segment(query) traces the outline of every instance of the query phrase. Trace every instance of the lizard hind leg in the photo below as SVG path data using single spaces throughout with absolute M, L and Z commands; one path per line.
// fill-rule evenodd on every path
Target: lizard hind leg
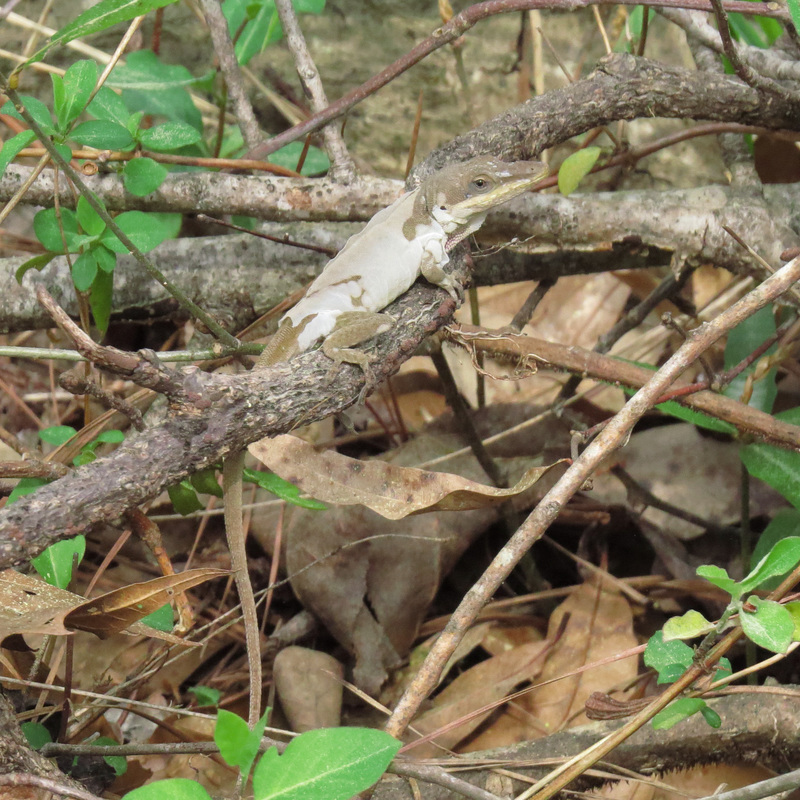
M 387 314 L 365 311 L 348 311 L 341 314 L 337 319 L 336 326 L 329 336 L 323 341 L 322 348 L 324 354 L 334 362 L 326 377 L 327 382 L 331 380 L 343 362 L 355 364 L 361 368 L 365 376 L 365 385 L 360 394 L 358 402 L 362 403 L 376 382 L 370 366 L 374 357 L 356 348 L 356 346 L 392 328 L 395 322 L 394 318 Z

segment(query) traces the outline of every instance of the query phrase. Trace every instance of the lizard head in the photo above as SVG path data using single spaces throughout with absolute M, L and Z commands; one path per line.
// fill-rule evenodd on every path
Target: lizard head
M 447 233 L 468 234 L 480 227 L 488 210 L 521 194 L 530 188 L 548 173 L 545 165 L 537 161 L 522 161 L 507 163 L 492 157 L 478 157 L 468 161 L 446 167 L 430 178 L 425 186 L 425 203 L 430 213 L 442 226 Z

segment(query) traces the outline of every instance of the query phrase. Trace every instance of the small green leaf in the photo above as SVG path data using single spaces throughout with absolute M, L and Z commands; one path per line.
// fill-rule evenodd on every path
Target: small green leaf
M 253 57 L 264 49 L 270 44 L 279 41 L 283 35 L 282 27 L 273 2 L 263 2 L 258 12 L 246 25 L 236 41 L 235 52 L 238 62 L 242 65 L 246 65 Z
M 720 728 L 722 720 L 718 713 L 708 706 L 706 706 L 700 709 L 701 714 L 709 726 L 715 729 Z
M 752 641 L 759 646 L 776 653 L 786 653 L 794 635 L 794 623 L 791 613 L 780 604 L 774 601 L 765 600 L 753 595 L 748 598 L 748 602 L 756 608 L 755 612 L 749 612 L 742 609 L 739 617 L 743 632 Z
M 176 512 L 182 515 L 187 515 L 204 508 L 204 504 L 199 500 L 196 490 L 192 487 L 188 480 L 184 480 L 179 484 L 168 487 L 167 491 L 170 499 Z
M 99 244 L 92 248 L 93 249 L 99 268 L 109 275 L 113 273 L 116 265 L 116 255 L 103 245 Z
M 270 155 L 269 160 L 273 163 L 296 171 L 304 145 L 300 140 L 284 146 Z M 313 175 L 324 174 L 330 168 L 330 162 L 324 151 L 311 145 L 308 150 L 301 172 L 302 175 Z
M 794 626 L 794 631 L 792 637 L 793 641 L 797 641 L 800 640 L 800 601 L 793 601 L 785 604 L 784 607 L 789 613 L 792 619 Z
M 80 60 L 72 64 L 66 71 L 63 78 L 51 73 L 54 99 L 54 109 L 60 130 L 65 133 L 74 121 L 84 110 L 97 81 L 97 66 L 95 62 L 88 60 Z
M 139 141 L 144 148 L 155 151 L 167 151 L 194 144 L 202 139 L 200 132 L 190 125 L 184 122 L 168 122 L 149 129 L 142 129 L 139 134 Z
M 691 647 L 678 640 L 664 641 L 663 634 L 659 629 L 649 640 L 644 653 L 644 662 L 646 666 L 657 670 L 659 676 L 658 680 L 659 684 L 671 683 L 684 672 L 692 664 L 694 653 Z
M 262 488 L 267 490 L 289 503 L 300 507 L 317 510 L 323 510 L 328 507 L 321 502 L 311 498 L 300 497 L 300 490 L 294 485 L 274 474 L 269 472 L 259 472 L 248 469 L 243 470 L 243 476 L 246 481 L 251 482 Z
M 566 158 L 559 169 L 558 178 L 559 190 L 563 196 L 567 196 L 576 190 L 582 180 L 591 170 L 596 163 L 601 153 L 601 147 L 588 147 L 574 153 Z
M 77 221 L 76 215 L 71 209 L 61 208 L 61 223 L 63 227 L 63 237 L 57 214 L 54 208 L 48 208 L 38 211 L 34 218 L 33 225 L 35 234 L 42 245 L 51 252 L 60 254 L 64 252 L 64 239 L 69 249 L 78 234 Z
M 56 44 L 64 44 L 74 39 L 104 30 L 118 23 L 126 21 L 171 4 L 177 0 L 101 0 L 74 19 L 53 35 L 44 46 L 31 57 L 23 66 L 42 59 L 47 52 Z
M 0 177 L 1 179 L 10 163 L 14 160 L 21 150 L 28 146 L 36 137 L 34 132 L 30 130 L 24 130 L 4 142 L 0 151 Z
M 24 275 L 30 270 L 33 269 L 40 271 L 56 257 L 56 253 L 49 252 L 42 254 L 30 258 L 18 267 L 15 273 L 15 278 L 21 286 Z
M 715 565 L 701 565 L 696 571 L 698 575 L 705 578 L 715 585 L 731 595 L 734 600 L 738 599 L 744 591 L 738 583 L 730 578 L 726 570 Z
M 72 264 L 72 276 L 75 286 L 78 291 L 86 292 L 90 289 L 98 272 L 98 265 L 93 249 L 79 255 Z
M 683 720 L 701 711 L 708 706 L 701 698 L 679 698 L 654 716 L 652 720 L 652 725 L 655 730 L 667 730 Z
M 123 756 L 103 756 L 104 761 L 112 768 L 117 776 L 125 774 L 127 770 L 127 759 Z M 91 741 L 91 744 L 97 746 L 119 746 L 119 743 L 109 737 L 101 736 Z
M 216 477 L 216 471 L 212 468 L 208 468 L 197 472 L 190 476 L 190 481 L 193 487 L 200 493 L 210 494 L 217 497 L 221 498 L 225 495 Z
M 40 723 L 36 722 L 21 722 L 20 727 L 27 740 L 28 744 L 35 750 L 41 749 L 44 745 L 52 742 L 52 736 L 46 727 Z
M 92 441 L 91 446 L 95 447 L 100 444 L 118 444 L 124 441 L 125 435 L 121 430 L 111 429 L 102 432 Z
M 184 778 L 171 778 L 158 781 L 145 785 L 125 794 L 123 800 L 168 800 L 206 800 L 211 800 L 210 796 L 200 783 Z
M 115 123 L 127 129 L 127 125 L 130 115 L 130 113 L 120 95 L 108 87 L 104 85 L 95 96 L 87 108 L 87 111 L 97 119 Z
M 98 236 L 104 231 L 106 224 L 84 196 L 79 196 L 76 206 L 76 214 L 78 222 L 85 233 L 91 236 Z M 102 208 L 103 204 L 97 197 L 93 198 L 98 201 Z
M 321 14 L 325 7 L 325 0 L 293 0 L 292 4 L 298 13 L 306 13 Z
M 724 364 L 727 371 L 751 355 L 754 350 L 774 335 L 776 328 L 772 305 L 763 308 L 743 321 L 729 332 L 725 351 Z M 770 414 L 777 394 L 776 374 L 777 370 L 773 368 L 754 384 L 748 404 Z M 757 366 L 757 362 L 748 367 L 724 388 L 723 393 L 732 399 L 739 400 L 743 393 L 748 376 L 752 376 Z M 778 345 L 774 344 L 765 352 L 765 356 L 775 353 Z
M 27 477 L 19 480 L 17 484 L 9 495 L 6 505 L 11 505 L 18 498 L 35 492 L 38 488 L 50 482 L 44 478 Z
M 699 612 L 695 610 L 690 610 L 681 616 L 669 618 L 663 627 L 663 639 L 665 642 L 677 639 L 683 640 L 697 637 L 708 633 L 714 630 L 715 625 L 709 621 Z
M 41 441 L 56 447 L 63 445 L 73 437 L 77 433 L 76 429 L 70 426 L 63 425 L 47 427 L 39 431 L 38 435 Z
M 328 800 L 347 800 L 377 782 L 401 747 L 401 743 L 383 731 L 364 728 L 328 728 L 304 732 L 290 742 L 281 756 L 274 747 L 264 754 L 253 772 L 253 788 L 255 800 L 272 800 L 294 798 L 324 798 Z
M 157 609 L 144 617 L 140 621 L 146 625 L 162 632 L 171 632 L 174 626 L 172 606 L 168 603 Z
M 118 123 L 105 120 L 89 120 L 77 125 L 70 135 L 71 139 L 82 144 L 102 150 L 129 150 L 135 145 L 134 139 L 128 130 Z
M 800 453 L 785 450 L 766 444 L 756 443 L 741 447 L 740 456 L 749 473 L 770 485 L 779 492 L 796 508 L 800 508 Z M 796 425 L 800 425 L 800 406 L 774 415 L 776 419 Z
M 265 729 L 269 711 L 265 712 L 252 731 L 248 727 L 247 723 L 237 715 L 219 708 L 214 733 L 214 740 L 218 747 L 223 758 L 229 765 L 239 767 L 243 776 L 247 776 L 258 753 L 259 745 Z
M 20 100 L 23 106 L 41 128 L 47 134 L 55 134 L 56 130 L 49 110 L 46 105 L 36 98 L 31 96 L 24 95 L 20 95 Z M 12 101 L 8 100 L 0 109 L 0 113 L 7 114 L 20 121 L 24 122 L 23 118 L 14 105 Z
M 113 283 L 113 274 L 100 270 L 97 274 L 91 289 L 90 300 L 90 306 L 95 323 L 102 335 L 106 333 L 109 324 L 112 305 Z
M 189 694 L 194 694 L 198 707 L 217 706 L 221 698 L 221 692 L 217 689 L 203 685 L 199 685 L 188 689 Z
M 741 582 L 742 592 L 748 592 L 760 586 L 765 581 L 772 577 L 786 574 L 800 562 L 800 537 L 795 536 L 785 538 L 775 544 L 768 554 L 764 556 L 747 577 Z
M 115 218 L 115 222 L 131 240 L 137 248 L 144 252 L 148 252 L 166 239 L 176 236 L 180 228 L 182 215 L 176 214 L 149 213 L 138 211 L 128 211 L 120 214 Z M 126 248 L 113 232 L 106 230 L 101 238 L 101 243 L 111 251 L 124 254 L 128 252 Z
M 123 169 L 123 180 L 126 190 L 136 196 L 144 196 L 158 189 L 168 174 L 167 168 L 152 159 L 145 157 L 139 157 L 128 162 Z
M 80 535 L 72 539 L 62 540 L 51 545 L 31 562 L 36 570 L 47 583 L 61 589 L 66 589 L 72 578 L 73 556 L 77 555 L 76 565 L 80 563 L 85 553 L 86 543 L 84 536 Z

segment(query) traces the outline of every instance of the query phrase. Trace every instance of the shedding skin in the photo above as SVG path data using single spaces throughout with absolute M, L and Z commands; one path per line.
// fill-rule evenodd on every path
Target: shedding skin
M 395 325 L 392 316 L 378 313 L 406 291 L 420 276 L 442 288 L 460 304 L 462 291 L 445 270 L 451 249 L 481 227 L 489 210 L 527 191 L 547 174 L 546 166 L 536 161 L 504 162 L 492 157 L 480 157 L 444 168 L 425 179 L 417 189 L 407 193 L 374 216 L 360 232 L 354 235 L 311 285 L 305 297 L 281 319 L 278 330 L 255 363 L 254 369 L 263 369 L 305 351 L 322 341 L 322 351 L 333 361 L 332 372 L 343 362 L 359 365 L 367 378 L 361 400 L 374 384 L 370 367 L 371 357 L 356 347 Z M 242 475 L 245 451 L 226 457 L 223 469 L 226 532 L 236 584 L 242 607 L 250 676 L 250 702 L 248 724 L 252 730 L 260 716 L 262 679 L 259 628 L 254 597 L 248 574 L 242 518 Z

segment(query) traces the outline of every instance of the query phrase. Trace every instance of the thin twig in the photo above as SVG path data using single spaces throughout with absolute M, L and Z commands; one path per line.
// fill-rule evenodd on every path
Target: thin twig
M 294 58 L 298 75 L 311 101 L 311 107 L 314 112 L 320 112 L 328 107 L 329 103 L 316 66 L 309 52 L 297 19 L 296 13 L 291 0 L 275 0 L 276 9 L 285 33 L 287 44 Z M 328 125 L 323 128 L 322 133 L 326 151 L 331 161 L 333 178 L 349 181 L 355 174 L 355 168 L 342 137 L 336 125 Z

